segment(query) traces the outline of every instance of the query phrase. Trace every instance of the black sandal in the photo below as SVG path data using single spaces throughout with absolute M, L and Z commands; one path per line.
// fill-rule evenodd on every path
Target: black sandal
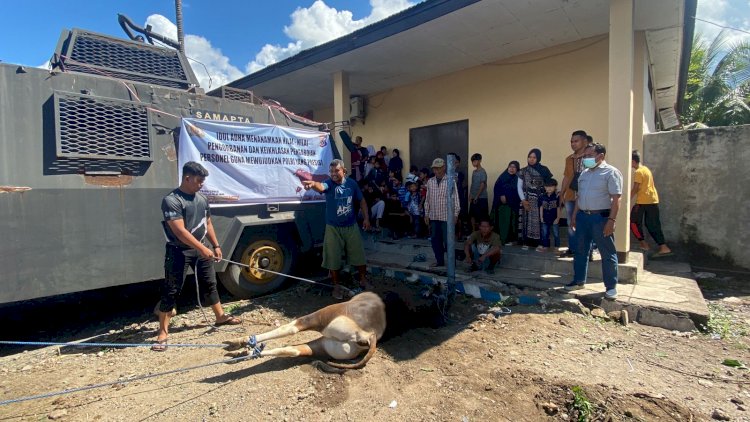
M 235 317 L 230 314 L 225 314 L 222 316 L 226 316 L 227 318 L 225 321 L 221 322 L 215 322 L 215 326 L 232 325 L 238 325 L 242 323 L 241 319 Z

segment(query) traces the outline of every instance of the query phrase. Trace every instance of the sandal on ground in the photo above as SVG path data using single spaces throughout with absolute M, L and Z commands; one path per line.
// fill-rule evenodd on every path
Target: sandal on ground
M 332 293 L 332 297 L 337 300 L 343 300 L 344 293 L 342 288 L 340 286 L 336 285 L 337 286 L 334 286 Z
M 221 322 L 217 320 L 214 325 L 216 326 L 231 325 L 238 325 L 242 323 L 241 319 L 225 313 L 223 316 L 228 318 L 227 319 Z
M 168 339 L 164 339 L 162 340 L 158 340 L 154 342 L 151 348 L 151 351 L 159 352 L 163 352 L 167 350 L 168 348 Z
M 651 258 L 657 258 L 674 255 L 672 251 L 669 252 L 657 252 L 651 255 Z

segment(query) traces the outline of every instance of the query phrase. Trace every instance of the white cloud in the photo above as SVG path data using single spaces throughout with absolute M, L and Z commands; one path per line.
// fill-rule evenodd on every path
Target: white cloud
M 371 13 L 363 19 L 355 20 L 349 10 L 338 10 L 329 6 L 322 0 L 316 0 L 309 8 L 298 8 L 290 15 L 291 23 L 282 30 L 293 40 L 285 46 L 266 44 L 245 67 L 245 72 L 252 73 L 305 50 L 345 35 L 392 15 L 415 4 L 408 0 L 370 0 Z M 243 72 L 230 63 L 228 58 L 222 54 L 221 50 L 215 47 L 204 37 L 186 34 L 185 39 L 186 56 L 204 64 L 202 65 L 191 59 L 190 64 L 202 87 L 207 90 L 218 87 L 243 76 Z M 151 25 L 155 32 L 176 40 L 177 36 L 176 25 L 163 15 L 153 14 L 146 19 L 146 25 Z
M 407 0 L 369 0 L 372 8 L 370 15 L 360 20 L 354 20 L 351 12 L 347 10 L 338 10 L 329 6 L 322 0 L 316 0 L 309 8 L 297 8 L 290 16 L 292 21 L 290 25 L 284 27 L 285 34 L 295 41 L 285 46 L 266 44 L 251 62 L 246 65 L 245 72 L 252 73 L 304 50 L 343 36 L 396 13 L 415 4 Z
M 696 21 L 696 32 L 700 32 L 708 42 L 714 39 L 722 29 L 719 25 L 741 29 L 746 31 L 750 31 L 750 21 L 746 18 L 750 10 L 750 1 L 743 5 L 738 2 L 727 0 L 700 0 L 697 5 L 696 18 L 712 22 L 715 24 L 703 22 L 699 20 Z M 727 33 L 727 38 L 729 45 L 744 40 L 750 40 L 750 35 L 742 32 L 729 30 Z
M 198 79 L 201 87 L 207 90 L 216 88 L 243 76 L 242 72 L 236 67 L 230 64 L 229 58 L 223 55 L 220 49 L 216 48 L 205 38 L 201 36 L 185 34 L 185 50 L 194 73 Z M 145 25 L 152 25 L 153 31 L 177 41 L 177 29 L 175 24 L 162 15 L 155 14 L 148 17 Z

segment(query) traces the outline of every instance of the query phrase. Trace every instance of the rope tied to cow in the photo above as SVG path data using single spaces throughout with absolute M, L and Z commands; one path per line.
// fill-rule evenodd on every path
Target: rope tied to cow
M 38 346 L 50 346 L 73 347 L 97 347 L 116 348 L 139 347 L 152 347 L 154 343 L 116 343 L 94 342 L 55 342 L 33 341 L 0 341 L 0 345 Z M 175 344 L 170 343 L 169 347 L 202 348 L 215 348 L 224 347 L 224 344 L 193 344 L 189 343 Z

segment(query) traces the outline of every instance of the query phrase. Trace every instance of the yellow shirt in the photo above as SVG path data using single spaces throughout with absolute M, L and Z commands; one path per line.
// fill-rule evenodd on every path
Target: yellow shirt
M 652 174 L 650 170 L 642 164 L 634 172 L 634 183 L 638 183 L 639 185 L 635 203 L 638 204 L 658 204 L 659 202 L 658 194 L 655 187 Z

